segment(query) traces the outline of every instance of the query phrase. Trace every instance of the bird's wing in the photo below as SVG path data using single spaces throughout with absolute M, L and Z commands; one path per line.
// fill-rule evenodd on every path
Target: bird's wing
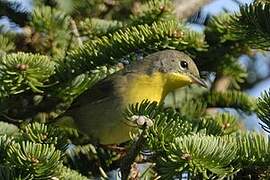
M 104 101 L 108 100 L 113 97 L 114 89 L 114 82 L 112 77 L 109 77 L 97 83 L 92 87 L 88 89 L 76 98 L 72 104 L 68 111 L 71 111 L 86 105 L 87 104 L 93 104 L 100 103 Z M 112 76 L 114 76 L 113 74 Z
M 88 89 L 76 98 L 67 112 L 69 115 L 69 112 L 72 113 L 72 110 L 76 110 L 76 109 L 86 105 L 92 104 L 92 105 L 105 102 L 106 101 L 110 101 L 117 97 L 116 97 L 118 93 L 115 85 L 117 84 L 117 87 L 122 86 L 123 82 L 128 83 L 127 76 L 125 75 L 136 74 L 137 71 L 132 68 L 130 68 L 130 65 L 122 70 L 117 72 L 114 74 L 98 82 L 92 87 Z

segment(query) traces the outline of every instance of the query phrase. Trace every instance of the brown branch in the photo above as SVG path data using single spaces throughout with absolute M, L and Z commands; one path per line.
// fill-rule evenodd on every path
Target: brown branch
M 131 167 L 140 151 L 141 151 L 141 149 L 145 143 L 146 139 L 146 125 L 145 123 L 143 131 L 136 142 L 133 143 L 130 149 L 127 154 L 123 159 L 120 166 L 121 172 L 121 179 L 123 180 L 127 180 L 129 176 Z
M 203 6 L 209 3 L 214 0 L 211 0 L 179 0 L 174 0 L 176 16 L 180 19 L 186 19 L 194 14 Z
M 82 46 L 83 44 L 81 39 L 80 36 L 79 32 L 77 28 L 76 22 L 72 19 L 70 19 L 70 23 L 72 32 L 74 35 L 76 39 L 79 46 Z
M 229 87 L 231 83 L 231 78 L 227 76 L 221 76 L 217 75 L 211 87 L 211 90 L 209 91 L 224 92 L 229 88 Z M 206 111 L 209 114 L 216 114 L 217 112 L 217 107 L 208 107 Z
M 231 78 L 227 76 L 220 76 L 222 77 L 217 76 L 211 88 L 211 91 L 223 92 L 227 90 L 229 87 L 231 82 Z

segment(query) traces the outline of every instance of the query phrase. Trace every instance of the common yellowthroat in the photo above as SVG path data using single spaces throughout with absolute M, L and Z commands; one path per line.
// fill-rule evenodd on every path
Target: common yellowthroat
M 129 65 L 126 68 L 99 82 L 93 87 L 87 90 L 78 97 L 68 111 L 68 115 L 73 116 L 76 126 L 83 132 L 98 140 L 102 144 L 118 144 L 126 141 L 130 139 L 130 131 L 133 131 L 135 127 L 129 126 L 123 117 L 123 110 L 130 104 L 140 103 L 142 101 L 146 99 L 153 101 L 162 102 L 167 94 L 172 90 L 194 83 L 198 83 L 199 85 L 206 86 L 206 84 L 200 77 L 197 67 L 191 58 L 187 55 L 185 53 L 174 50 L 164 50 L 148 55 L 142 60 Z

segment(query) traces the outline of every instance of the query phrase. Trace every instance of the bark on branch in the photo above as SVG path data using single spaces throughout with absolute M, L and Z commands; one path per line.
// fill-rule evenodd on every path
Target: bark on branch
M 174 0 L 176 15 L 179 19 L 186 19 L 194 14 L 203 6 L 209 3 L 214 0 Z

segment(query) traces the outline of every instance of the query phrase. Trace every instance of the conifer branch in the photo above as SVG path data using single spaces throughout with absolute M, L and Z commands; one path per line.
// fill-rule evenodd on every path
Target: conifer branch
M 96 40 L 90 41 L 83 46 L 69 53 L 63 64 L 58 65 L 58 71 L 56 75 L 56 78 L 62 81 L 68 76 L 71 78 L 100 66 L 106 65 L 114 65 L 118 63 L 119 59 L 139 49 L 145 52 L 150 53 L 155 50 L 168 49 L 168 48 L 191 52 L 205 50 L 206 46 L 202 34 L 191 31 L 175 21 L 169 21 L 167 22 L 163 22 L 153 23 L 151 26 L 147 25 L 140 25 L 136 27 L 128 28 L 124 30 L 120 30 L 110 35 L 102 37 Z
M 263 123 L 264 124 L 260 123 L 262 127 L 265 131 L 270 132 L 270 96 L 269 91 L 265 91 L 261 96 L 261 97 L 258 98 L 257 103 L 258 107 L 257 112 L 258 117 L 260 118 Z
M 15 54 L 8 54 L 2 57 L 1 56 L 0 69 L 0 81 L 2 85 L 0 92 L 0 98 L 7 97 L 11 95 L 18 94 L 30 89 L 34 92 L 40 92 L 38 93 L 44 92 L 40 89 L 46 87 L 46 82 L 48 82 L 48 78 L 54 73 L 55 64 L 46 56 L 22 53 L 17 53 Z
M 207 103 L 207 107 L 232 108 L 238 109 L 243 111 L 247 113 L 250 113 L 257 109 L 256 103 L 254 98 L 249 96 L 245 93 L 244 93 L 237 91 L 227 91 L 225 92 L 213 92 L 205 93 L 202 98 L 203 101 Z
M 263 129 L 270 133 L 270 94 L 266 91 L 257 101 L 240 90 L 240 83 L 244 82 L 248 72 L 238 62 L 238 57 L 242 54 L 249 54 L 253 48 L 268 50 L 270 46 L 269 30 L 270 0 L 256 0 L 248 5 L 241 5 L 239 13 L 222 15 L 212 18 L 207 24 L 204 32 L 198 33 L 191 30 L 182 22 L 212 0 L 173 0 L 156 0 L 135 2 L 131 0 L 119 1 L 88 0 L 82 1 L 70 1 L 70 6 L 59 0 L 33 1 L 33 10 L 31 14 L 19 11 L 17 4 L 11 3 L 0 0 L 0 8 L 4 7 L 0 14 L 4 13 L 24 26 L 24 40 L 19 39 L 20 34 L 12 33 L 7 29 L 0 28 L 0 114 L 2 118 L 0 122 L 0 178 L 35 179 L 95 179 L 101 175 L 107 178 L 111 175 L 109 171 L 121 168 L 123 180 L 128 177 L 131 165 L 142 147 L 148 150 L 151 157 L 143 160 L 151 162 L 154 167 L 143 176 L 147 179 L 158 177 L 165 179 L 181 178 L 186 174 L 192 179 L 222 179 L 234 177 L 238 179 L 249 177 L 256 179 L 270 177 L 269 163 L 270 143 L 267 137 L 259 133 L 249 133 L 239 125 L 239 119 L 236 113 L 248 115 L 256 112 L 261 120 Z M 133 126 L 134 117 L 145 117 L 152 126 L 145 129 L 140 118 L 137 122 L 142 131 L 139 137 L 131 140 L 132 148 L 120 164 L 121 154 L 104 148 L 96 144 L 88 144 L 90 139 L 73 127 L 73 119 L 65 117 L 54 124 L 56 118 L 63 115 L 74 99 L 87 89 L 91 88 L 99 81 L 123 68 L 117 65 L 134 61 L 149 54 L 164 49 L 175 49 L 189 54 L 196 62 L 200 71 L 214 72 L 217 76 L 210 92 L 197 86 L 187 87 L 176 102 L 177 108 L 164 107 L 161 103 L 145 101 L 132 105 L 123 113 Z M 209 108 L 233 108 L 237 110 L 234 115 L 227 112 L 210 114 L 205 110 Z M 84 122 L 90 128 L 99 128 Z M 240 91 L 229 91 L 234 88 Z M 75 37 L 73 43 L 71 36 Z M 25 53 L 17 51 L 32 52 Z M 37 122 L 50 123 L 43 124 Z
M 186 171 L 191 170 L 196 173 L 191 176 L 201 176 L 206 179 L 222 177 L 226 175 L 237 173 L 238 169 L 230 165 L 237 156 L 237 149 L 235 143 L 230 143 L 221 137 L 206 136 L 197 134 L 197 135 L 184 136 L 176 138 L 166 149 L 163 156 L 159 157 L 158 158 L 157 168 L 159 173 L 163 179 L 171 179 L 176 176 L 180 175 Z M 212 173 L 207 173 L 209 171 Z
M 0 10 L 1 8 L 0 14 L 1 18 L 2 16 L 6 16 L 8 17 L 14 22 L 20 25 L 20 26 L 24 26 L 26 23 L 28 19 L 29 15 L 29 13 L 22 9 L 21 5 L 18 4 L 18 2 L 7 1 L 5 0 L 0 0 Z

